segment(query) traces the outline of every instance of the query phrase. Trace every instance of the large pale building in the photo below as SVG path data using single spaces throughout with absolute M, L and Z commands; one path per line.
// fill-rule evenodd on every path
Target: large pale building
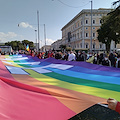
M 105 9 L 99 8 L 101 9 L 93 9 L 92 12 L 92 28 L 91 25 L 91 10 L 89 9 L 85 9 L 83 10 L 78 14 L 69 22 L 61 29 L 62 33 L 62 44 L 70 47 L 73 49 L 77 50 L 90 49 L 90 44 L 91 46 L 90 42 L 91 36 L 91 27 L 92 29 L 92 50 L 105 50 L 105 44 L 101 43 L 97 40 L 97 35 L 98 37 L 97 30 L 100 28 L 101 24 L 101 20 L 102 16 L 106 16 L 111 10 L 112 9 Z

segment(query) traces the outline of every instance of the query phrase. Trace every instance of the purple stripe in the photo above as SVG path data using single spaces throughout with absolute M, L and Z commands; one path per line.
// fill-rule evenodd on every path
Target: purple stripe
M 45 62 L 43 61 L 52 63 L 57 64 L 64 64 L 78 66 L 83 67 L 94 70 L 105 71 L 116 72 L 120 72 L 120 68 L 116 68 L 107 66 L 98 65 L 85 62 L 71 61 L 59 60 L 52 58 L 46 58 L 48 59 L 43 59 L 39 61 L 41 62 Z

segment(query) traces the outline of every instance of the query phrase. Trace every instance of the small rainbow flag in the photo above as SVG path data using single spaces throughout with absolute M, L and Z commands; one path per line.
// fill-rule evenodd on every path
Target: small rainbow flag
M 29 49 L 30 51 L 29 46 L 27 43 L 26 50 L 29 51 Z

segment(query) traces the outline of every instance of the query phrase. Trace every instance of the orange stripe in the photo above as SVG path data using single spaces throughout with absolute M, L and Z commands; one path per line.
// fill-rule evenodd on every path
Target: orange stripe
M 31 85 L 37 87 L 39 87 L 48 91 L 52 96 L 56 97 L 59 101 L 72 110 L 77 113 L 78 113 L 97 103 L 102 102 L 106 102 L 106 99 L 101 98 L 86 94 L 78 92 L 71 90 L 67 90 L 69 89 L 62 88 L 55 86 L 47 84 L 43 82 L 37 80 L 27 75 L 17 75 L 13 74 L 12 76 L 18 81 L 23 83 L 26 84 Z

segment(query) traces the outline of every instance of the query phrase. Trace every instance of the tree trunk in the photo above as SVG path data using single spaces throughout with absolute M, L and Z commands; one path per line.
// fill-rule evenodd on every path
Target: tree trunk
M 109 53 L 110 51 L 110 44 L 108 43 L 106 43 L 106 52 Z

